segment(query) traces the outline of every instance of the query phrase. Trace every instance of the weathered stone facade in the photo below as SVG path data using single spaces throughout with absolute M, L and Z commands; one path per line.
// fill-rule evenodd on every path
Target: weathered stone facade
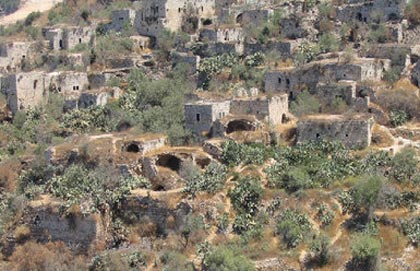
M 43 72 L 31 72 L 29 73 L 19 73 L 7 76 L 1 78 L 1 91 L 6 97 L 8 105 L 13 114 L 20 110 L 24 110 L 29 108 L 33 108 L 47 101 L 48 95 L 49 77 Z
M 0 44 L 0 72 L 6 73 L 17 72 L 21 71 L 22 62 L 29 59 L 33 56 L 36 51 L 36 42 L 13 42 L 9 43 Z
M 228 115 L 230 111 L 230 101 L 216 102 L 207 102 L 199 101 L 201 102 L 187 104 L 184 106 L 185 114 L 185 120 L 186 128 L 190 130 L 195 134 L 200 135 L 208 135 L 211 131 L 212 125 L 216 120 Z
M 373 118 L 366 116 L 356 116 L 351 118 L 347 118 L 341 115 L 321 115 L 319 116 L 310 116 L 305 119 L 299 120 L 297 128 L 297 143 L 301 143 L 311 141 L 325 140 L 334 141 L 338 141 L 351 148 L 363 148 L 367 147 L 371 144 L 372 128 L 374 123 Z
M 133 9 L 124 9 L 120 10 L 116 10 L 112 11 L 111 16 L 112 21 L 110 27 L 113 31 L 119 32 L 123 30 L 124 28 L 128 27 L 132 27 L 134 24 L 136 13 L 137 12 Z
M 285 122 L 288 114 L 288 100 L 287 93 L 279 96 L 274 96 L 270 98 L 264 97 L 260 98 L 248 99 L 235 99 L 231 101 L 230 108 L 230 114 L 235 115 L 251 115 L 255 116 L 258 120 L 275 125 Z
M 79 27 L 76 26 L 72 27 L 55 27 L 44 30 L 45 37 L 49 42 L 51 50 L 68 50 L 73 48 L 79 44 L 86 44 L 93 45 L 95 42 L 95 27 Z
M 149 36 L 156 37 L 166 28 L 175 32 L 181 29 L 183 22 L 185 16 L 197 18 L 197 23 L 200 23 L 200 18 L 212 18 L 215 13 L 215 0 L 155 0 L 143 2 L 143 8 L 137 12 L 135 20 L 135 27 L 139 34 Z

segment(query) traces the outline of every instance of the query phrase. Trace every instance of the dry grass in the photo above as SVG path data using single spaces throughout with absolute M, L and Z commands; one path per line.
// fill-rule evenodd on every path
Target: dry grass
M 381 148 L 388 147 L 392 146 L 394 144 L 394 140 L 390 133 L 384 129 L 387 129 L 385 128 L 380 126 L 376 124 L 373 126 L 372 135 L 372 146 Z
M 404 251 L 408 244 L 408 242 L 407 238 L 403 235 L 396 229 L 390 226 L 381 226 L 379 227 L 381 239 L 382 244 L 381 253 L 384 257 L 390 257 L 397 258 L 401 257 Z

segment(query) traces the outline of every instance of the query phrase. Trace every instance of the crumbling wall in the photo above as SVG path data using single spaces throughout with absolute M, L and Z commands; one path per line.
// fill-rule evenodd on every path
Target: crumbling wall
M 31 57 L 35 52 L 35 42 L 14 42 L 12 43 L 8 43 L 0 44 L 0 72 L 17 72 L 21 70 L 22 62 L 31 58 Z
M 230 108 L 230 114 L 235 115 L 251 115 L 255 116 L 258 120 L 267 122 L 271 124 L 278 124 L 282 123 L 285 119 L 288 112 L 288 99 L 287 95 L 283 95 L 279 96 L 274 96 L 270 98 L 243 99 L 238 99 L 232 100 Z
M 363 148 L 368 147 L 371 143 L 371 132 L 373 125 L 373 118 L 362 118 L 346 119 L 342 116 L 335 116 L 322 116 L 300 120 L 297 126 L 297 143 L 301 143 L 311 141 L 327 140 L 332 141 L 338 141 L 351 148 Z
M 110 27 L 112 29 L 118 32 L 122 31 L 125 27 L 134 25 L 135 15 L 136 17 L 136 11 L 132 9 L 123 9 L 121 10 L 113 10 L 111 14 L 111 17 L 112 21 Z

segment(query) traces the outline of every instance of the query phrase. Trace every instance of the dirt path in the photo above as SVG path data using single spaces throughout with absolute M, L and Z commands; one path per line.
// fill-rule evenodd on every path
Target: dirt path
M 63 0 L 28 0 L 26 1 L 22 1 L 23 5 L 15 12 L 4 17 L 0 18 L 0 25 L 7 25 L 15 23 L 19 20 L 23 20 L 32 12 L 40 11 L 41 12 L 47 11 L 53 7 L 58 3 L 63 2 Z

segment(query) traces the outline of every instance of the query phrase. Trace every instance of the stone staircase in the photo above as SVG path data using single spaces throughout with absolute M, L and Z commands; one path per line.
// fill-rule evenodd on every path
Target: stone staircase
M 420 44 L 420 26 L 418 26 L 412 29 L 406 29 L 408 30 L 404 31 L 404 34 L 402 42 L 404 44 L 408 44 L 413 45 Z

